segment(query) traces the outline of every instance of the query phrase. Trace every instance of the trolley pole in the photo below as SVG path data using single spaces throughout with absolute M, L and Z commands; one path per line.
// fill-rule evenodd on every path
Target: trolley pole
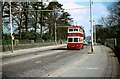
M 92 16 L 92 0 L 90 0 L 90 20 L 91 32 L 91 52 L 93 52 L 93 26 L 92 21 L 93 23 Z
M 10 6 L 9 8 L 10 10 L 10 22 L 11 34 L 11 51 L 12 53 L 14 49 L 13 45 L 13 41 L 14 39 L 13 35 L 12 22 L 12 16 L 11 12 L 12 14 L 11 9 L 11 1 L 9 2 Z

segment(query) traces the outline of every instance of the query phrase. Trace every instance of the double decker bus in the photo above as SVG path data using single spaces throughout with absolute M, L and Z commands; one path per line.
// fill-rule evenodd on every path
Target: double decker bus
M 84 31 L 82 27 L 78 26 L 69 26 L 68 29 L 67 43 L 67 48 L 70 49 L 83 49 L 84 45 L 83 47 L 84 39 Z

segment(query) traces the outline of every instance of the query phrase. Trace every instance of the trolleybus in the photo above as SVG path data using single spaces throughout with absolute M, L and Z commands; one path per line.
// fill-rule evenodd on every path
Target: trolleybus
M 82 27 L 78 26 L 69 26 L 68 29 L 67 43 L 67 48 L 70 49 L 83 49 L 84 45 L 83 47 L 84 39 L 84 31 Z

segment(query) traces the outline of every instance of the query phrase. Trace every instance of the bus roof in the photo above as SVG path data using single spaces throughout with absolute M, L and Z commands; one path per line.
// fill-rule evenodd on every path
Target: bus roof
M 67 28 L 82 28 L 79 26 L 70 26 Z

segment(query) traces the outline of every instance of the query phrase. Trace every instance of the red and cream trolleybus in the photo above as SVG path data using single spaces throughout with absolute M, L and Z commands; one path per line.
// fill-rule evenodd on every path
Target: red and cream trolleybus
M 84 45 L 83 47 L 84 39 L 84 32 L 83 28 L 82 28 L 79 26 L 69 26 L 68 29 L 67 44 L 67 48 L 70 49 L 83 49 Z

